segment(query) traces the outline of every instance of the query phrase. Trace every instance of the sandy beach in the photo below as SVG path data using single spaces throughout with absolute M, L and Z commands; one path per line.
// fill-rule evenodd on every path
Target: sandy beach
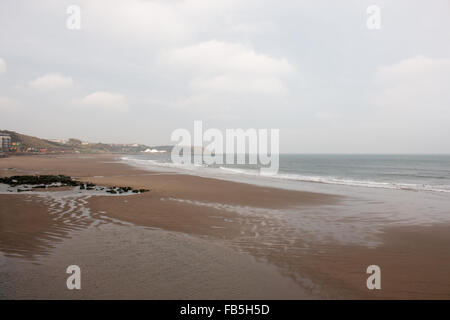
M 57 190 L 16 194 L 0 194 L 0 298 L 58 298 L 217 299 L 375 299 L 382 298 L 409 299 L 450 299 L 450 225 L 446 223 L 423 225 L 394 225 L 377 220 L 377 229 L 372 231 L 370 222 L 333 215 L 336 210 L 342 210 L 345 196 L 270 188 L 184 174 L 151 172 L 121 163 L 118 155 L 66 155 L 62 156 L 25 156 L 0 159 L 0 176 L 58 174 L 69 175 L 79 180 L 105 186 L 126 186 L 149 189 L 150 192 L 134 195 L 115 196 L 78 194 L 76 190 Z M 72 264 L 80 265 L 83 276 L 83 290 L 67 291 L 65 267 Z M 366 267 L 374 263 L 382 268 L 382 290 L 368 290 L 366 286 Z M 326 230 L 339 230 L 336 236 Z

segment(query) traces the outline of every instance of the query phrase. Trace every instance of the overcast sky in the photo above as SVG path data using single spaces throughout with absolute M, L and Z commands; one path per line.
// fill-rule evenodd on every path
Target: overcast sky
M 0 0 L 0 129 L 7 129 L 46 138 L 63 138 L 74 137 L 94 142 L 143 143 L 151 145 L 169 144 L 171 132 L 177 128 L 193 129 L 193 120 L 203 120 L 205 128 L 280 128 L 280 152 L 319 153 L 450 153 L 450 2 L 446 0 L 418 1 L 335 1 L 215 0 L 42 1 Z M 370 30 L 367 26 L 367 7 L 374 4 L 381 8 L 381 30 Z M 77 4 L 81 9 L 81 30 L 67 29 L 67 7 Z

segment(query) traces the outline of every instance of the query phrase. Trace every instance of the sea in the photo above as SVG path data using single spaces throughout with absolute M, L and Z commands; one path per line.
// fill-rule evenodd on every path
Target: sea
M 268 176 L 260 173 L 261 165 L 253 164 L 180 164 L 171 162 L 170 153 L 156 153 L 158 154 L 128 155 L 121 159 L 128 163 L 152 170 L 178 172 L 202 176 L 208 176 L 216 178 L 256 184 L 261 184 L 277 182 L 277 186 L 290 189 L 309 188 L 317 189 L 317 185 L 334 185 L 363 188 L 375 188 L 423 192 L 450 193 L 450 155 L 354 155 L 332 154 L 279 154 L 279 171 L 274 175 Z

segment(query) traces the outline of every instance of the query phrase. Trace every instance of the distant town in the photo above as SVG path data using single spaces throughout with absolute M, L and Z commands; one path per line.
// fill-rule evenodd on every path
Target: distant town
M 82 153 L 162 153 L 171 152 L 172 146 L 156 146 L 152 147 L 141 144 L 127 144 L 93 143 L 72 138 L 68 139 L 43 139 L 18 133 L 13 131 L 0 130 L 0 156 L 5 157 L 9 155 L 46 154 Z

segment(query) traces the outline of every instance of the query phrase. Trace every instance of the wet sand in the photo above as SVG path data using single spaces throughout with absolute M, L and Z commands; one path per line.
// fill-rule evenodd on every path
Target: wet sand
M 225 299 L 231 297 L 237 299 L 299 299 L 308 297 L 305 291 L 289 279 L 279 274 L 275 268 L 258 262 L 251 256 L 239 254 L 217 242 L 209 242 L 179 233 L 168 232 L 161 230 L 151 230 L 141 227 L 109 223 L 73 232 L 70 237 L 56 244 L 51 253 L 30 261 L 22 258 L 3 257 L 0 261 L 0 280 L 2 284 L 0 298 L 17 299 L 199 299 Z M 65 272 L 67 266 L 77 264 L 81 269 L 81 290 L 67 290 L 66 281 L 68 276 Z
M 387 226 L 381 231 L 359 230 L 359 235 L 377 239 L 376 246 L 352 236 L 352 227 L 358 224 L 332 215 L 343 201 L 342 197 L 325 194 L 284 190 L 185 175 L 148 172 L 117 162 L 114 155 L 68 155 L 55 157 L 47 156 L 0 158 L 0 176 L 27 174 L 64 174 L 101 185 L 151 189 L 148 193 L 117 197 L 80 195 L 75 192 L 62 195 L 56 191 L 45 194 L 0 194 L 0 269 L 0 298 L 193 298 L 247 298 L 296 299 L 319 298 L 421 298 L 450 299 L 450 225 L 442 224 L 427 226 Z M 85 277 L 81 291 L 69 291 L 65 286 L 65 267 L 70 264 L 79 264 Z M 382 290 L 371 291 L 366 288 L 366 267 L 377 263 L 382 269 Z M 326 233 L 327 227 L 340 223 L 348 232 L 340 232 L 340 238 L 348 237 L 355 241 L 339 241 Z

